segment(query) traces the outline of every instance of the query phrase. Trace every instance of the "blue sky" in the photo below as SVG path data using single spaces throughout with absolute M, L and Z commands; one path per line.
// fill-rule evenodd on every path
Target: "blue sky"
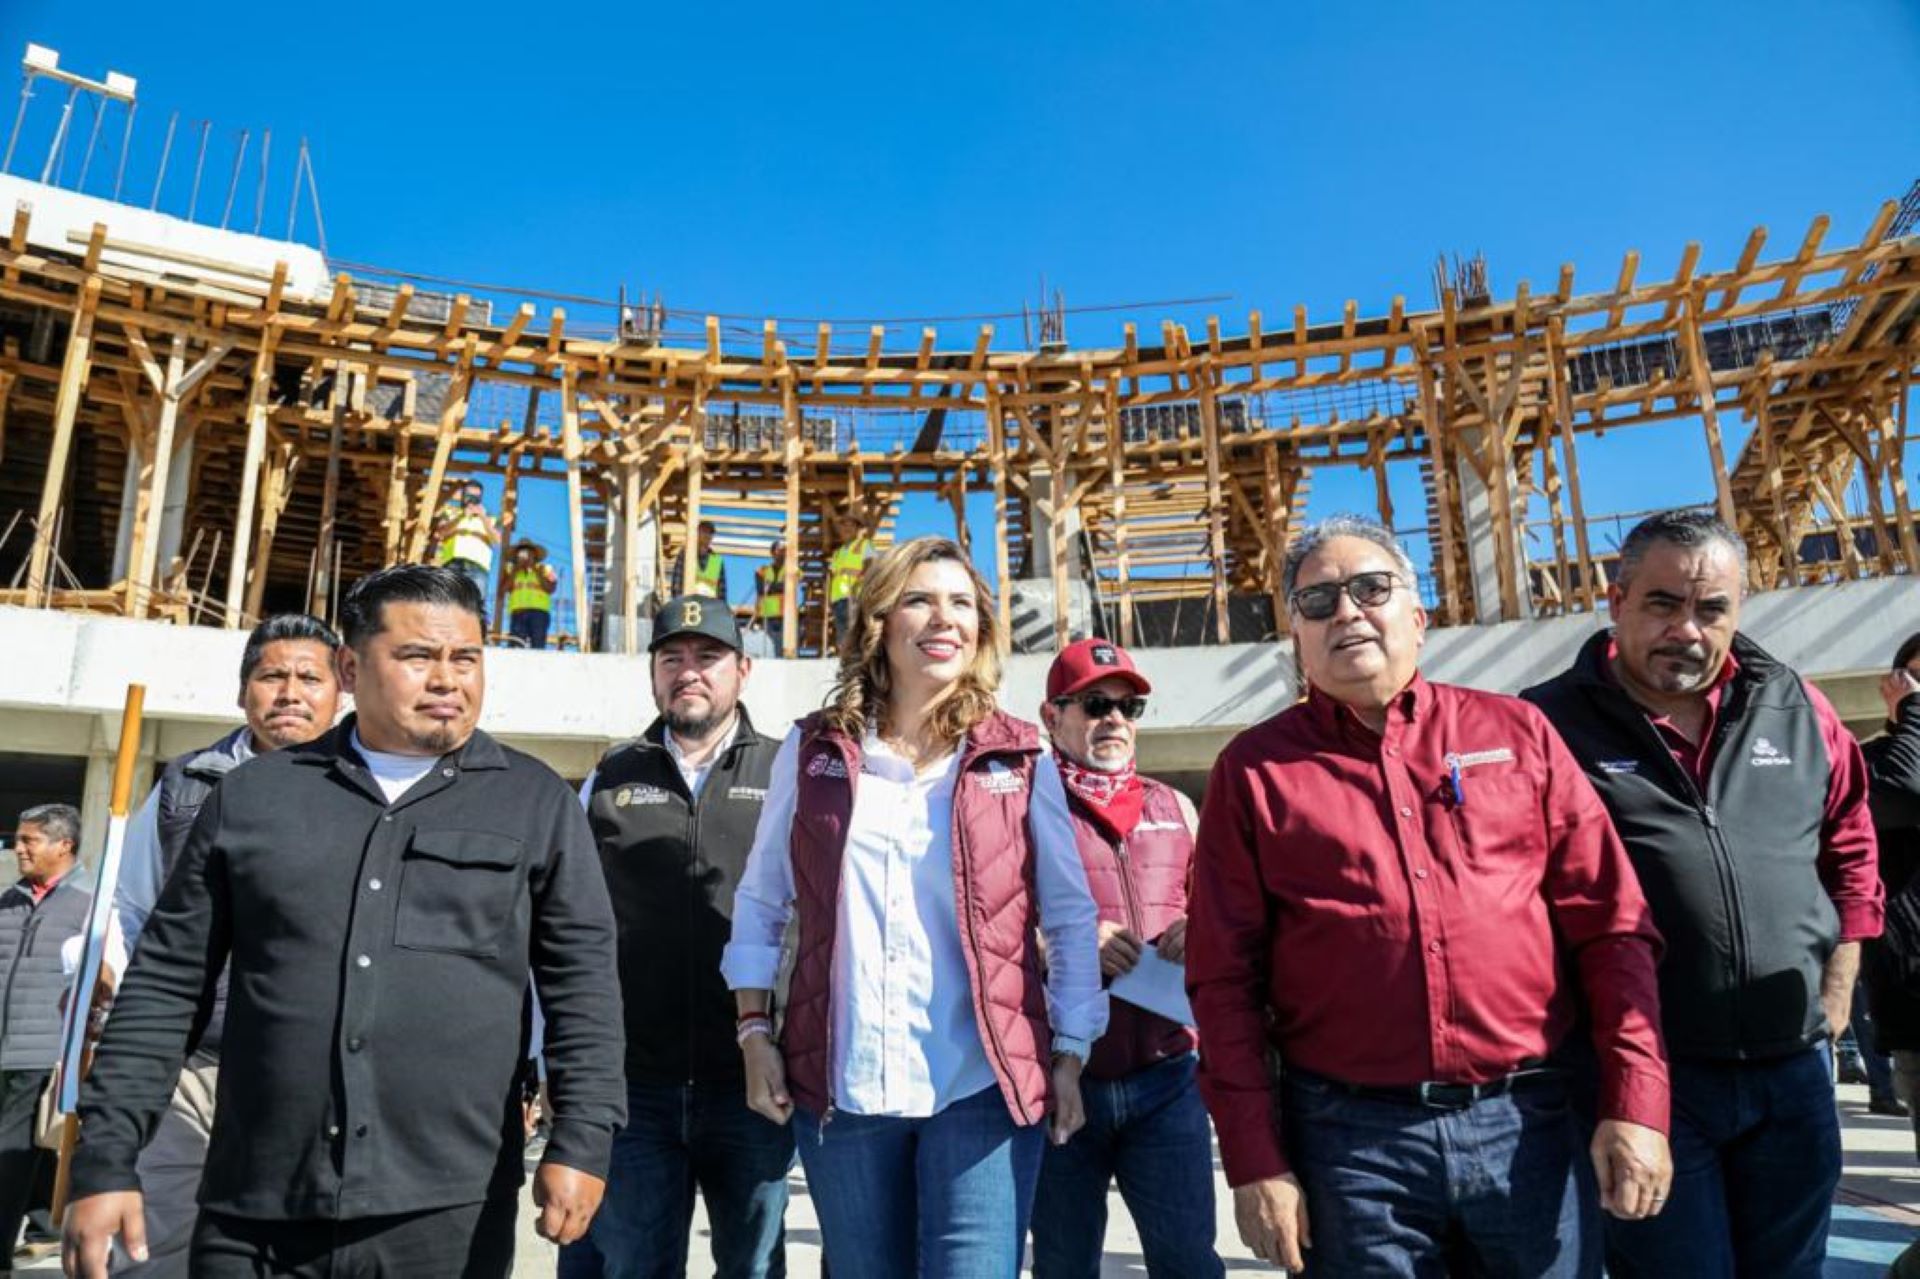
M 223 193 L 234 131 L 274 129 L 275 167 L 267 229 L 282 231 L 296 139 L 311 140 L 332 254 L 412 270 L 610 298 L 622 283 L 681 308 L 758 315 L 853 317 L 1005 313 L 1037 298 L 1042 274 L 1075 305 L 1227 295 L 1212 306 L 1072 317 L 1073 342 L 1107 342 L 1127 317 L 1154 333 L 1164 315 L 1198 324 L 1211 309 L 1236 333 L 1250 309 L 1334 319 L 1348 297 L 1377 314 L 1399 293 L 1423 307 L 1436 253 L 1484 251 L 1499 294 L 1525 279 L 1544 290 L 1567 261 L 1588 289 L 1612 280 L 1625 249 L 1642 251 L 1642 280 L 1671 273 L 1687 240 L 1702 241 L 1704 267 L 1729 264 L 1755 224 L 1787 253 L 1819 211 L 1833 215 L 1832 244 L 1858 238 L 1877 207 L 1920 174 L 1920 9 L 1897 0 L 1818 4 L 1273 4 L 641 5 L 536 10 L 485 6 L 63 3 L 11 0 L 0 8 L 0 56 L 38 40 L 84 74 L 116 68 L 140 78 L 140 136 L 157 140 L 169 111 L 217 122 L 203 207 Z M 1698 432 L 1657 427 L 1581 445 L 1590 511 L 1633 510 L 1711 495 Z M 1315 508 L 1371 504 L 1371 482 L 1316 477 Z M 128 190 L 150 192 L 154 158 L 135 146 Z M 1420 509 L 1411 475 L 1396 483 L 1403 512 Z M 1018 320 L 999 324 L 1001 345 L 1018 344 Z

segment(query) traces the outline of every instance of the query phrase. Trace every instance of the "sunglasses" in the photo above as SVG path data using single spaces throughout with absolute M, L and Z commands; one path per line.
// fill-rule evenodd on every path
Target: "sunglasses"
M 1147 705 L 1147 697 L 1140 695 L 1133 695 L 1117 698 L 1102 694 L 1088 694 L 1080 696 L 1063 696 L 1052 699 L 1054 706 L 1063 707 L 1070 703 L 1078 703 L 1089 717 L 1094 720 L 1105 719 L 1116 707 L 1127 721 L 1136 721 L 1143 715 Z
M 1320 583 L 1296 590 L 1289 599 L 1292 605 L 1305 620 L 1323 621 L 1332 617 L 1337 610 L 1339 598 L 1344 593 L 1359 608 L 1374 608 L 1386 604 L 1396 587 L 1404 585 L 1393 573 L 1386 571 L 1371 571 L 1357 574 L 1342 581 Z

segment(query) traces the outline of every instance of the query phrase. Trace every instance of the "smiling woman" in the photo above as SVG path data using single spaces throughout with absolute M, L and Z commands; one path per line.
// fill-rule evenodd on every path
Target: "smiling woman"
M 794 1123 L 833 1273 L 842 1279 L 917 1273 L 1011 1273 L 1018 1269 L 1051 1110 L 1051 1138 L 1064 1143 L 1083 1123 L 1079 1071 L 1107 1019 L 1096 945 L 1097 914 L 1079 858 L 1060 778 L 1034 727 L 997 709 L 1001 638 L 986 585 L 953 542 L 928 537 L 899 544 L 869 565 L 854 596 L 839 677 L 826 709 L 804 720 L 783 743 L 734 909 L 733 935 L 721 968 L 737 994 L 750 1105 L 773 1121 Z M 788 921 L 797 910 L 801 937 L 782 1037 L 776 1046 L 768 1013 Z M 1043 977 L 1036 935 L 1044 935 L 1048 966 Z

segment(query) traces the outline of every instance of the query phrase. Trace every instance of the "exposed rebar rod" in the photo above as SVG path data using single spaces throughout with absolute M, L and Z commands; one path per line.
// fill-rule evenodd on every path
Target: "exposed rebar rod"
M 23 79 L 20 103 L 9 139 L 4 159 L 0 164 L 0 172 L 10 172 L 11 164 L 32 94 L 32 87 L 35 77 L 30 68 Z
M 301 139 L 294 169 L 293 182 L 289 199 L 286 231 L 284 239 L 291 242 L 294 234 L 298 208 L 298 202 L 307 159 L 307 143 L 304 135 Z
M 317 178 L 309 152 L 307 168 L 307 182 L 316 228 L 319 249 L 324 257 L 328 255 L 326 235 L 321 210 L 321 203 L 317 188 Z
M 220 229 L 224 230 L 228 227 L 250 137 L 250 131 L 243 128 L 240 132 L 239 144 L 235 154 L 234 164 L 222 217 L 220 223 Z
M 271 138 L 271 128 L 263 130 L 263 143 L 260 155 L 260 166 L 256 192 L 256 208 L 252 230 L 255 235 L 259 234 L 263 222 L 269 170 Z
M 53 179 L 56 163 L 63 149 L 75 101 L 79 91 L 78 86 L 71 86 L 62 111 L 62 115 L 39 180 L 44 184 L 50 183 Z
M 203 170 L 209 141 L 211 123 L 210 119 L 201 121 L 201 133 L 190 199 L 186 217 L 188 221 L 192 221 L 197 207 L 197 198 L 201 183 Z
M 121 199 L 128 156 L 130 149 L 137 109 L 137 102 L 129 101 L 126 106 L 126 117 L 118 161 L 116 167 L 116 175 L 112 199 L 117 202 Z
M 107 108 L 107 101 L 89 96 L 87 102 L 92 113 L 92 123 L 80 173 L 75 189 L 84 193 L 86 179 L 90 170 L 92 156 L 96 151 Z
M 149 206 L 150 210 L 157 210 L 165 174 L 167 168 L 180 113 L 176 110 L 171 114 Z

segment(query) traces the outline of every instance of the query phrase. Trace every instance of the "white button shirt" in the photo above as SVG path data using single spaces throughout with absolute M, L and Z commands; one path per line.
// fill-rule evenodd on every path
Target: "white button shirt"
M 920 773 L 869 732 L 843 858 L 831 987 L 831 1089 L 836 1107 L 862 1115 L 927 1117 L 997 1083 L 975 1017 L 955 894 L 951 812 L 960 756 L 954 753 Z M 1065 794 L 1054 761 L 1044 754 L 1035 761 L 1029 824 L 1034 838 L 1035 885 L 1048 958 L 1047 1007 L 1055 1034 L 1078 1042 L 1080 1052 L 1105 1029 L 1108 1002 L 1099 975 L 1096 908 L 1077 851 Z M 773 989 L 779 972 L 782 940 L 794 902 L 790 831 L 796 800 L 800 730 L 790 730 L 772 767 L 769 790 L 734 904 L 732 940 L 723 953 L 722 971 L 732 989 Z

